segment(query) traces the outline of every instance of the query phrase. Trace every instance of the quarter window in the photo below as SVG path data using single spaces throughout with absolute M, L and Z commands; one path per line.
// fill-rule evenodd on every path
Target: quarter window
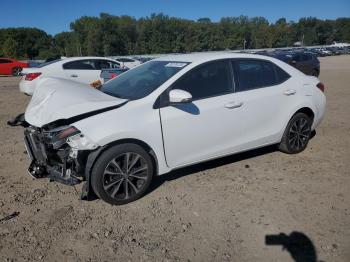
M 203 99 L 204 98 L 216 96 L 229 93 L 233 91 L 232 85 L 231 74 L 228 61 L 221 60 L 223 61 L 212 62 L 212 63 L 202 65 L 190 71 L 177 81 L 173 84 L 172 89 L 181 89 L 189 92 L 192 96 L 193 100 Z

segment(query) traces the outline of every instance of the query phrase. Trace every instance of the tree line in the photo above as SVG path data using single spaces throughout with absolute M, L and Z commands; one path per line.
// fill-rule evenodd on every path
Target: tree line
M 87 55 L 102 56 L 144 54 L 177 53 L 201 51 L 235 49 L 253 49 L 291 46 L 298 41 L 306 45 L 321 45 L 330 44 L 335 41 L 342 42 L 350 42 L 350 18 L 339 18 L 335 20 L 321 20 L 313 17 L 301 18 L 298 22 L 288 21 L 283 17 L 274 23 L 269 23 L 265 17 L 254 17 L 250 18 L 246 16 L 234 17 L 225 17 L 217 22 L 213 22 L 208 18 L 201 18 L 196 21 L 172 17 L 162 14 L 153 14 L 148 17 L 138 19 L 128 16 L 116 16 L 105 13 L 101 13 L 99 17 L 83 16 L 70 24 L 71 31 L 59 33 L 53 36 L 49 35 L 45 31 L 35 28 L 6 28 L 0 29 L 0 56 L 29 59 L 44 59 L 55 56 L 83 56 Z

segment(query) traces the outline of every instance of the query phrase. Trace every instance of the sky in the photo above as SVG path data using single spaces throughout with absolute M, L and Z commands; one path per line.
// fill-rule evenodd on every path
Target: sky
M 271 22 L 275 22 L 279 17 L 284 17 L 288 20 L 298 21 L 302 17 L 316 17 L 322 19 L 335 19 L 339 17 L 350 17 L 350 0 L 235 0 L 15 0 L 0 0 L 0 28 L 13 27 L 36 27 L 44 30 L 50 34 L 54 34 L 64 31 L 70 31 L 69 24 L 82 16 L 98 16 L 103 12 L 115 15 L 128 15 L 137 18 L 148 16 L 153 13 L 163 13 L 170 16 L 178 17 L 195 20 L 199 18 L 207 17 L 214 21 L 218 21 L 221 17 L 245 15 L 250 17 L 257 16 L 262 16 L 266 18 Z

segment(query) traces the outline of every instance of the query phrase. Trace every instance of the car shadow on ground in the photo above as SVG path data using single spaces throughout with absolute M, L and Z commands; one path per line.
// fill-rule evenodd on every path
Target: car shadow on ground
M 147 193 L 148 194 L 160 187 L 163 183 L 181 178 L 192 174 L 230 164 L 242 161 L 248 159 L 278 151 L 277 144 L 268 146 L 252 150 L 241 153 L 239 153 L 224 157 L 213 160 L 208 161 L 175 170 L 163 175 L 154 177 L 149 189 Z M 312 131 L 311 135 L 310 140 L 315 137 L 317 131 Z M 245 166 L 248 168 L 250 166 Z
M 170 181 L 174 180 L 196 173 L 226 165 L 231 164 L 263 155 L 271 153 L 278 151 L 277 143 L 276 145 L 272 145 L 248 151 L 227 156 L 193 165 L 175 170 L 163 175 L 154 177 L 150 186 L 146 193 L 146 195 L 150 194 L 163 184 Z M 92 192 L 90 192 L 88 197 L 85 195 L 84 190 L 81 196 L 81 199 L 92 201 L 99 198 Z M 310 139 L 316 136 L 316 131 L 312 131 Z M 249 165 L 246 165 L 246 168 L 249 168 Z
M 222 166 L 238 162 L 248 159 L 267 154 L 277 151 L 277 145 L 269 146 L 257 149 L 224 157 L 213 160 L 208 161 L 175 170 L 163 175 L 154 177 L 149 189 L 148 194 L 160 187 L 163 183 L 174 180 L 196 173 L 203 171 L 208 170 Z M 249 164 L 245 166 L 249 169 Z
M 273 235 L 265 235 L 265 244 L 268 246 L 280 246 L 284 250 L 288 251 L 295 262 L 317 262 L 317 253 L 314 245 L 310 238 L 303 233 L 295 231 L 288 235 L 284 233 Z

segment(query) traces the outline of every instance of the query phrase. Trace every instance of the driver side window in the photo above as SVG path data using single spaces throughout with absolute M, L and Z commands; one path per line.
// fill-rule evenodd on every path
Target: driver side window
M 197 100 L 221 95 L 233 92 L 232 79 L 229 64 L 227 60 L 220 60 L 222 61 L 217 61 L 198 66 L 197 68 L 193 69 L 187 73 L 172 85 L 172 89 L 179 89 L 184 90 L 191 93 L 193 100 Z

